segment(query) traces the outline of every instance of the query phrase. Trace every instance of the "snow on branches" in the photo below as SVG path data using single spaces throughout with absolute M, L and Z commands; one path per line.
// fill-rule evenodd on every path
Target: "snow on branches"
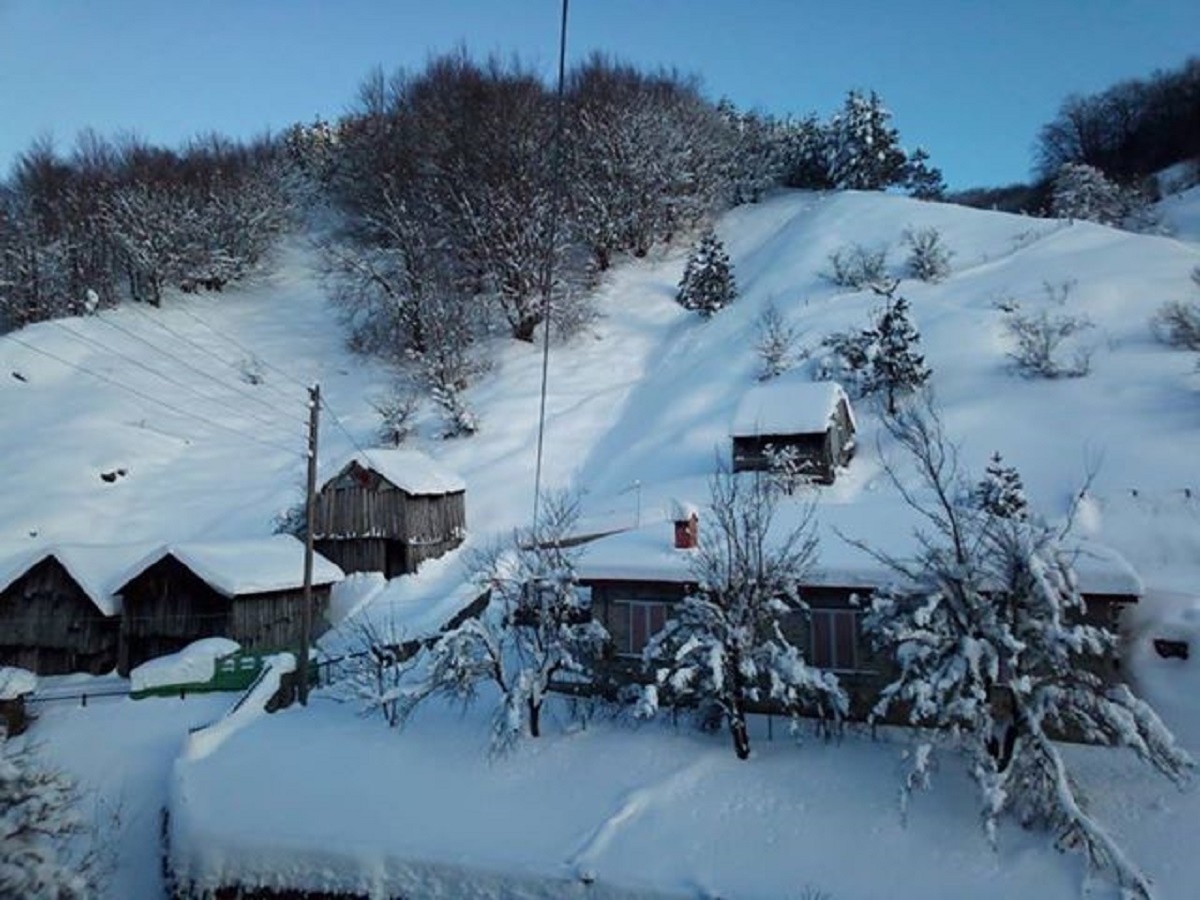
M 894 570 L 902 587 L 875 593 L 863 629 L 896 663 L 895 679 L 883 689 L 873 714 L 902 713 L 911 724 L 928 729 L 901 793 L 904 807 L 914 788 L 928 784 L 933 746 L 941 740 L 960 751 L 979 790 L 982 822 L 989 840 L 995 844 L 998 821 L 1008 813 L 1027 826 L 1042 826 L 1056 835 L 1060 846 L 1076 848 L 1132 896 L 1149 897 L 1147 881 L 1100 824 L 1089 815 L 1053 738 L 1068 735 L 1094 743 L 1131 749 L 1139 758 L 1174 781 L 1184 782 L 1193 764 L 1151 708 L 1112 678 L 1111 660 L 1116 651 L 1117 634 L 1088 617 L 1072 566 L 1076 554 L 1054 530 L 1032 516 L 1000 515 L 963 491 L 956 455 L 932 410 L 907 410 L 885 422 L 893 438 L 910 454 L 924 483 L 921 490 L 903 486 L 890 468 L 893 480 L 931 528 L 920 536 L 921 552 L 911 561 L 878 556 Z
M 848 707 L 848 699 L 834 675 L 808 665 L 801 650 L 789 640 L 783 628 L 785 617 L 802 615 L 808 609 L 798 594 L 798 583 L 815 554 L 816 541 L 811 532 L 811 509 L 796 528 L 781 536 L 770 533 L 779 495 L 767 479 L 718 473 L 711 482 L 711 525 L 705 528 L 693 565 L 698 591 L 682 600 L 670 621 L 644 648 L 644 663 L 655 670 L 654 683 L 646 688 L 639 712 L 644 715 L 656 711 L 660 699 L 715 709 L 728 726 L 737 756 L 745 760 L 751 751 L 746 719 L 749 704 L 771 700 L 793 716 L 815 711 L 824 718 L 841 719 Z
M 91 896 L 95 888 L 93 876 L 97 858 L 90 852 L 79 853 L 77 839 L 86 833 L 84 821 L 75 808 L 78 800 L 73 783 L 63 774 L 41 767 L 31 747 L 22 741 L 7 738 L 0 728 L 0 897 L 51 898 L 70 900 Z
M 684 308 L 697 311 L 706 319 L 734 301 L 737 290 L 730 262 L 723 244 L 710 227 L 703 232 L 698 243 L 688 257 L 678 291 L 677 300 Z
M 588 677 L 590 661 L 609 639 L 604 627 L 590 617 L 586 597 L 576 586 L 575 567 L 578 549 L 563 544 L 572 532 L 579 513 L 575 500 L 554 494 L 545 502 L 536 528 L 514 533 L 511 542 L 480 553 L 474 563 L 478 579 L 491 598 L 482 614 L 450 630 L 406 664 L 405 678 L 395 691 L 397 722 L 402 724 L 423 700 L 436 695 L 471 702 L 486 683 L 500 695 L 492 725 L 492 748 L 499 753 L 525 736 L 540 737 L 542 708 L 553 685 L 561 681 Z

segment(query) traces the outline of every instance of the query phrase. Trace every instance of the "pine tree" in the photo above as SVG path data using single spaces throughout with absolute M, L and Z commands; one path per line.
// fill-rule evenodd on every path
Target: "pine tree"
M 894 570 L 900 587 L 874 593 L 863 625 L 876 647 L 894 659 L 896 676 L 882 691 L 873 716 L 901 712 L 911 724 L 924 730 L 902 789 L 902 805 L 915 789 L 929 785 L 935 746 L 946 745 L 960 753 L 977 785 L 985 834 L 995 845 L 1000 817 L 1010 813 L 1026 827 L 1042 827 L 1055 834 L 1058 847 L 1075 849 L 1115 880 L 1126 896 L 1149 897 L 1147 880 L 1100 824 L 1091 817 L 1054 739 L 1067 733 L 1090 743 L 1130 749 L 1143 761 L 1178 783 L 1185 781 L 1194 765 L 1155 713 L 1125 685 L 1109 680 L 1118 636 L 1105 625 L 1089 621 L 1072 565 L 1074 555 L 1059 533 L 1037 521 L 991 515 L 960 499 L 960 474 L 936 416 L 930 411 L 908 411 L 886 421 L 890 433 L 911 455 L 931 499 L 923 502 L 907 485 L 901 490 L 932 529 L 919 535 L 919 552 L 909 561 L 878 555 Z
M 932 373 L 916 348 L 920 341 L 920 334 L 908 316 L 908 301 L 904 298 L 895 296 L 896 282 L 872 288 L 887 299 L 887 306 L 878 320 L 873 333 L 873 345 L 869 368 L 863 389 L 866 394 L 882 390 L 886 395 L 887 413 L 893 416 L 897 410 L 897 395 L 918 388 L 927 382 Z
M 940 169 L 930 165 L 927 151 L 919 147 L 909 155 L 905 169 L 904 185 L 912 197 L 924 200 L 941 200 L 945 194 L 946 186 Z
M 703 234 L 687 260 L 677 295 L 677 302 L 689 310 L 695 310 L 705 317 L 709 317 L 732 302 L 736 296 L 737 290 L 730 262 L 722 243 L 710 227 Z
M 79 856 L 75 842 L 84 831 L 84 825 L 75 808 L 77 800 L 73 784 L 65 775 L 42 768 L 28 745 L 6 737 L 0 728 L 0 897 L 69 900 L 91 896 L 94 890 L 88 875 L 94 867 L 94 857 L 89 854 Z
M 993 516 L 1021 521 L 1026 521 L 1028 517 L 1028 505 L 1020 475 L 1014 467 L 1005 465 L 999 452 L 995 452 L 992 456 L 984 476 L 977 484 L 972 492 L 972 500 L 978 508 Z
M 802 650 L 790 642 L 781 627 L 785 616 L 802 614 L 808 609 L 798 593 L 798 584 L 816 551 L 808 520 L 781 538 L 770 538 L 778 496 L 776 487 L 766 477 L 743 480 L 723 472 L 712 480 L 711 525 L 704 527 L 693 565 L 698 591 L 684 599 L 661 631 L 647 644 L 642 655 L 647 666 L 655 668 L 655 681 L 644 690 L 639 714 L 654 714 L 661 701 L 715 709 L 728 727 L 737 757 L 746 760 L 751 750 L 746 716 L 750 705 L 770 699 L 794 716 L 815 711 L 824 718 L 840 719 L 847 710 L 848 700 L 835 675 L 807 664 Z
M 890 125 L 891 115 L 873 90 L 868 95 L 852 89 L 845 100 L 842 112 L 833 119 L 830 126 L 832 149 L 831 168 L 833 180 L 839 188 L 861 190 L 881 190 L 890 185 L 903 182 L 907 174 L 907 158 L 899 143 L 898 131 Z

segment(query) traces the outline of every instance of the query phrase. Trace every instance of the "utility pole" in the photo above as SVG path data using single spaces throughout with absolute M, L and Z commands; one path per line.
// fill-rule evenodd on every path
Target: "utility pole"
M 306 518 L 300 649 L 298 660 L 299 698 L 301 705 L 307 705 L 309 686 L 309 653 L 312 641 L 313 616 L 312 605 L 312 576 L 314 551 L 313 538 L 315 522 L 317 466 L 320 396 L 320 384 L 315 384 L 309 389 L 310 407 L 307 459 Z

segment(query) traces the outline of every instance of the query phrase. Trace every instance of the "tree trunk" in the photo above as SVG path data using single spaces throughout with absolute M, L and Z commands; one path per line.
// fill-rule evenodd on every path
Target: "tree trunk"
M 750 756 L 750 744 L 744 708 L 740 699 L 735 698 L 730 707 L 728 715 L 730 731 L 736 755 L 739 759 L 744 760 Z
M 527 701 L 529 710 L 529 721 L 531 737 L 536 738 L 540 736 L 540 703 L 531 698 Z

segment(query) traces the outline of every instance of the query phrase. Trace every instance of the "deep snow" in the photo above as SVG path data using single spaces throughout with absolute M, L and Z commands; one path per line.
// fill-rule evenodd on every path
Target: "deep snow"
M 954 253 L 951 277 L 937 286 L 904 280 L 947 430 L 977 476 L 995 450 L 1020 470 L 1033 506 L 1056 518 L 1078 505 L 1080 536 L 1113 547 L 1132 563 L 1147 589 L 1130 658 L 1140 682 L 1194 751 L 1200 751 L 1195 666 L 1148 657 L 1146 643 L 1165 618 L 1186 629 L 1200 577 L 1200 483 L 1196 482 L 1197 389 L 1194 356 L 1155 342 L 1148 319 L 1167 300 L 1200 299 L 1189 273 L 1199 262 L 1196 192 L 1166 201 L 1177 237 L 1139 236 L 1089 224 L 1030 219 L 874 194 L 787 194 L 727 213 L 717 225 L 737 271 L 742 297 L 706 322 L 672 302 L 686 247 L 611 271 L 596 296 L 598 321 L 550 359 L 546 482 L 580 490 L 589 532 L 664 520 L 674 499 L 702 504 L 740 401 L 756 381 L 755 320 L 771 302 L 813 347 L 830 331 L 865 326 L 878 298 L 837 288 L 821 276 L 831 252 L 850 243 L 890 245 L 889 266 L 901 275 L 903 229 L 937 227 Z M 212 753 L 175 771 L 179 836 L 195 874 L 321 871 L 362 884 L 406 878 L 411 863 L 452 894 L 464 869 L 486 887 L 501 876 L 597 877 L 607 885 L 690 895 L 785 896 L 810 884 L 838 898 L 895 894 L 899 871 L 910 896 L 1076 896 L 1080 863 L 1051 850 L 1045 836 L 1007 831 L 995 856 L 979 834 L 967 780 L 950 764 L 901 828 L 894 808 L 899 743 L 874 743 L 862 736 L 794 748 L 776 732 L 748 765 L 736 762 L 723 737 L 607 724 L 526 744 L 510 759 L 488 763 L 481 714 L 433 710 L 401 736 L 319 696 L 310 707 L 254 721 Z M 386 368 L 351 355 L 301 246 L 286 249 L 279 273 L 248 289 L 215 296 L 169 297 L 161 311 L 133 308 L 25 329 L 0 346 L 0 381 L 6 427 L 0 438 L 0 543 L 19 548 L 70 542 L 189 542 L 262 537 L 301 493 L 306 384 L 319 379 L 330 408 L 321 434 L 322 458 L 343 459 L 372 443 L 377 417 L 369 403 L 391 383 Z M 467 396 L 482 420 L 476 437 L 439 443 L 427 412 L 416 443 L 467 484 L 468 547 L 384 588 L 363 579 L 336 606 L 393 622 L 408 635 L 430 632 L 475 594 L 464 569 L 470 550 L 507 534 L 530 516 L 540 357 L 536 346 L 501 343 L 494 368 Z M 136 815 L 120 828 L 122 861 L 112 896 L 154 896 L 152 816 L 186 727 L 216 716 L 223 701 L 210 698 L 47 706 L 32 732 L 107 803 L 122 795 Z M 1115 753 L 1073 747 L 1092 801 L 1167 897 L 1186 897 L 1200 870 L 1185 841 L 1200 823 L 1195 791 L 1182 796 Z M 1076 380 L 1030 381 L 1012 372 L 1000 306 L 1015 301 L 1031 311 L 1052 303 L 1046 284 L 1066 294 L 1066 309 L 1092 320 L 1093 372 Z M 857 537 L 886 530 L 897 501 L 883 462 L 910 480 L 868 405 L 857 404 L 858 454 L 836 484 L 821 490 L 819 508 Z M 821 556 L 831 563 L 846 550 L 826 537 Z M 84 375 L 24 344 L 89 369 Z M 865 834 L 875 863 L 859 862 Z

